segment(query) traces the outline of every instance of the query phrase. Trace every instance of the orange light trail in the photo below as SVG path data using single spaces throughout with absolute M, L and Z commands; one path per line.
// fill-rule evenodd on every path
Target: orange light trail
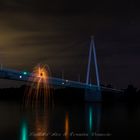
M 68 112 L 66 112 L 65 121 L 65 140 L 69 140 L 69 116 Z

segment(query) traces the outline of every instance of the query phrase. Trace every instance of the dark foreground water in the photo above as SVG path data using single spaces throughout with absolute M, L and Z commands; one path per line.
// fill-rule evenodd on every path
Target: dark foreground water
M 140 138 L 140 106 L 138 103 L 137 105 L 129 103 L 99 104 L 95 104 L 81 103 L 73 104 L 55 103 L 54 107 L 50 109 L 44 109 L 40 107 L 35 109 L 31 108 L 25 109 L 19 102 L 0 101 L 0 140 L 50 140 L 59 139 L 66 140 L 75 139 L 92 140 L 105 139 L 136 138 Z

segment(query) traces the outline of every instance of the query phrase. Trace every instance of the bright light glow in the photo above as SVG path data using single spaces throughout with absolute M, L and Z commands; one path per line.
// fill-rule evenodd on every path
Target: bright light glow
M 89 110 L 89 129 L 91 133 L 92 129 L 92 122 L 93 124 L 92 116 L 93 118 L 92 113 L 92 107 L 90 107 Z
M 19 78 L 22 79 L 22 75 L 20 75 Z
M 66 112 L 65 121 L 65 140 L 69 140 L 69 116 L 68 112 Z
M 28 132 L 27 125 L 24 121 L 22 124 L 21 133 L 21 140 L 28 140 Z
M 62 82 L 62 85 L 64 85 L 64 82 Z
M 27 74 L 26 70 L 25 72 L 23 72 L 24 75 L 28 75 Z
M 65 81 L 68 82 L 68 80 Z
M 31 103 L 32 105 L 33 106 L 38 104 L 39 103 L 44 104 L 44 106 L 49 105 L 51 103 L 50 98 L 50 90 L 48 82 L 49 73 L 49 68 L 45 66 L 39 65 L 40 66 L 36 66 L 33 71 L 30 78 L 29 77 L 29 81 L 32 81 L 31 85 L 29 87 L 26 91 L 27 97 L 27 99 L 25 95 L 25 104 L 27 105 Z

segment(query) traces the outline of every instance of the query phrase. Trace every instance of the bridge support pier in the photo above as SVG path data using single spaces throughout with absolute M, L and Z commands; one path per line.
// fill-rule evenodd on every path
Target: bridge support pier
M 101 92 L 99 89 L 94 90 L 92 89 L 86 89 L 85 94 L 85 101 L 88 102 L 101 102 L 102 101 Z

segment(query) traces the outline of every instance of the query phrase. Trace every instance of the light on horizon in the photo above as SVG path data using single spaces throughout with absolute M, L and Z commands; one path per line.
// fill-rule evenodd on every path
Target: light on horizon
M 27 72 L 25 71 L 22 73 L 25 75 L 27 75 Z

